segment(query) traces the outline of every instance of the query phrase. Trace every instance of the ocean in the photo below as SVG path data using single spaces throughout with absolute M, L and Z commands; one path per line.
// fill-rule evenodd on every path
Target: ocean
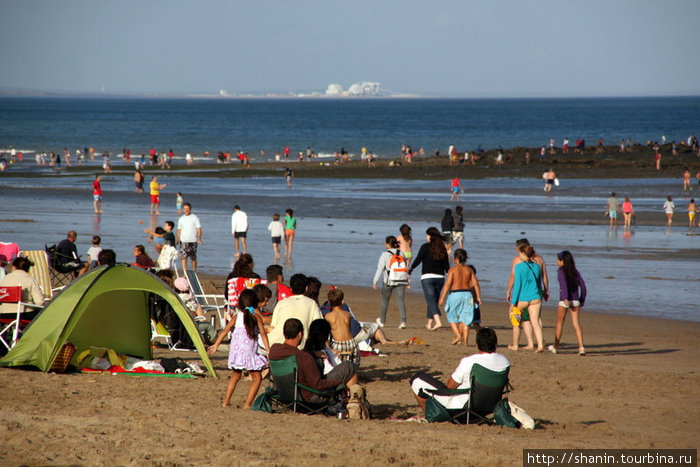
M 128 147 L 135 154 L 146 152 L 151 146 L 162 152 L 172 148 L 178 156 L 190 151 L 195 157 L 210 152 L 243 150 L 250 153 L 252 160 L 271 159 L 288 144 L 293 155 L 309 147 L 323 157 L 344 149 L 352 154 L 359 154 L 363 146 L 379 157 L 391 158 L 398 155 L 402 144 L 410 145 L 416 151 L 422 147 L 428 155 L 439 149 L 445 154 L 451 143 L 461 150 L 504 148 L 546 146 L 553 137 L 561 147 L 563 138 L 583 138 L 591 146 L 601 137 L 607 144 L 617 144 L 628 137 L 635 142 L 660 141 L 663 134 L 668 142 L 685 140 L 700 127 L 700 97 L 592 98 L 567 99 L 187 99 L 75 98 L 18 98 L 0 98 L 0 146 L 27 150 L 58 151 L 94 146 L 98 153 L 105 151 L 115 154 Z

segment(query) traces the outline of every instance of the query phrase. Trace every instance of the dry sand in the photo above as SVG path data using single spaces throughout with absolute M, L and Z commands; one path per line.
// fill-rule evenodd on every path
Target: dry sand
M 240 409 L 249 383 L 242 382 L 233 396 L 233 408 L 220 408 L 228 374 L 225 351 L 220 350 L 213 361 L 221 377 L 190 380 L 86 374 L 50 374 L 14 369 L 0 369 L 0 398 L 2 402 L 0 465 L 313 465 L 361 465 L 370 463 L 408 465 L 521 465 L 524 448 L 697 448 L 700 429 L 698 359 L 700 323 L 662 320 L 596 313 L 585 308 L 581 318 L 588 355 L 580 358 L 570 323 L 565 327 L 562 349 L 558 355 L 506 350 L 511 332 L 504 304 L 488 304 L 483 307 L 483 323 L 497 329 L 500 351 L 512 361 L 511 379 L 514 389 L 509 398 L 537 420 L 537 429 L 529 431 L 485 426 L 396 422 L 419 412 L 407 382 L 417 370 L 426 370 L 446 380 L 462 356 L 475 353 L 476 349 L 449 345 L 451 333 L 446 328 L 433 332 L 425 330 L 423 294 L 407 293 L 408 329 L 398 330 L 398 313 L 392 301 L 386 331 L 392 339 L 423 338 L 426 346 L 380 346 L 386 357 L 363 358 L 361 377 L 373 407 L 373 421 L 345 421 L 322 416 L 258 413 Z M 373 321 L 378 314 L 380 292 L 360 287 L 344 287 L 347 299 L 360 319 Z M 545 339 L 552 342 L 555 311 L 551 303 L 544 309 Z M 173 355 L 196 360 L 196 353 L 157 351 L 156 356 Z

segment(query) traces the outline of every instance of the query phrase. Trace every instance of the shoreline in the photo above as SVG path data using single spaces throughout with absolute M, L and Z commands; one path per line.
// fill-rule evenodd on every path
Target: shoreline
M 465 179 L 477 179 L 495 177 L 508 177 L 539 178 L 544 170 L 551 167 L 558 175 L 571 179 L 582 178 L 657 178 L 672 175 L 680 180 L 684 169 L 689 168 L 696 186 L 695 174 L 700 168 L 700 157 L 686 146 L 679 148 L 677 157 L 670 155 L 670 143 L 661 146 L 662 159 L 661 170 L 654 170 L 654 152 L 652 146 L 635 143 L 629 152 L 620 153 L 617 146 L 604 146 L 603 154 L 595 154 L 596 148 L 588 146 L 583 153 L 570 152 L 564 155 L 559 147 L 554 155 L 546 154 L 544 161 L 540 161 L 539 148 L 518 147 L 503 150 L 504 164 L 494 165 L 498 149 L 485 150 L 475 165 L 466 164 L 450 165 L 448 156 L 415 156 L 414 161 L 397 167 L 388 166 L 401 157 L 377 159 L 374 167 L 369 167 L 356 156 L 348 162 L 337 165 L 331 158 L 314 159 L 306 162 L 289 161 L 285 162 L 251 160 L 250 168 L 244 168 L 236 160 L 229 163 L 216 163 L 215 155 L 210 155 L 207 161 L 198 156 L 195 164 L 187 166 L 179 155 L 171 169 L 162 169 L 145 164 L 144 173 L 168 174 L 195 174 L 200 177 L 235 178 L 264 177 L 281 177 L 285 167 L 291 167 L 298 178 L 391 178 L 435 180 L 452 178 L 456 175 Z M 32 178 L 56 175 L 56 171 L 47 166 L 36 167 L 33 155 L 27 155 L 22 163 L 22 170 L 17 170 L 17 166 L 10 165 L 3 174 Z M 95 161 L 87 161 L 86 165 L 80 166 L 74 163 L 70 168 L 62 167 L 60 173 L 77 175 L 102 173 L 101 156 L 96 156 Z M 133 176 L 133 165 L 140 157 L 132 155 L 131 162 L 127 163 L 115 154 L 112 163 L 112 174 Z M 524 162 L 524 154 L 529 151 L 532 159 L 528 165 Z M 459 159 L 465 155 L 461 151 Z

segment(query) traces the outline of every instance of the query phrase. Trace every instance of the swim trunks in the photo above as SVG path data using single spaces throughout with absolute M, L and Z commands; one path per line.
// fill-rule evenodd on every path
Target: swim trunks
M 341 352 L 340 358 L 342 362 L 343 361 L 349 360 L 357 366 L 359 367 L 360 361 L 360 354 L 356 343 L 354 339 L 352 339 L 345 341 L 337 341 L 331 338 L 331 348 Z
M 467 325 L 472 323 L 474 316 L 474 300 L 471 291 L 467 290 L 452 290 L 448 295 L 445 306 L 445 312 L 449 323 L 456 323 L 461 322 Z
M 558 304 L 558 306 L 565 308 L 575 307 L 579 307 L 580 305 L 580 301 L 578 300 L 573 300 L 569 301 L 569 306 L 566 305 L 564 301 L 560 301 Z
M 182 259 L 189 258 L 193 261 L 197 261 L 197 242 L 182 242 L 178 252 L 178 256 Z
M 272 244 L 280 244 L 281 242 L 281 236 L 275 236 L 271 237 Z
M 160 195 L 150 195 L 152 205 L 153 204 L 158 204 L 160 203 L 159 196 Z

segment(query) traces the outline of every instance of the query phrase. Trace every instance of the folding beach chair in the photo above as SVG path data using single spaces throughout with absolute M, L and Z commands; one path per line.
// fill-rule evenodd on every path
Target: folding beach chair
M 28 251 L 21 251 L 19 255 L 29 259 L 34 264 L 30 268 L 28 273 L 37 280 L 46 301 L 51 300 L 53 297 L 55 291 L 60 290 L 60 288 L 53 288 L 52 285 L 49 264 L 49 259 L 46 251 L 38 250 L 32 250 Z
M 205 294 L 198 277 L 196 271 L 188 269 L 184 272 L 190 287 L 190 291 L 199 304 L 201 305 L 204 312 L 215 311 L 219 319 L 219 324 L 222 329 L 225 327 L 226 323 L 225 315 L 226 303 L 224 295 L 210 294 Z
M 273 404 L 279 407 L 297 412 L 309 414 L 325 413 L 330 408 L 342 401 L 340 394 L 343 389 L 345 389 L 345 384 L 328 391 L 320 391 L 310 388 L 298 382 L 298 370 L 296 357 L 292 355 L 284 359 L 278 360 L 270 360 L 270 373 L 275 393 L 271 397 Z M 304 389 L 316 395 L 326 398 L 328 401 L 321 403 L 314 403 L 305 401 L 300 393 L 300 389 Z
M 72 280 L 76 278 L 78 273 L 82 267 L 79 260 L 75 258 L 69 257 L 58 252 L 55 245 L 49 246 L 45 246 L 47 256 L 48 254 L 50 279 L 52 284 L 56 285 L 56 288 L 60 289 L 68 285 Z
M 22 315 L 36 310 L 43 309 L 43 306 L 35 305 L 30 303 L 22 302 L 22 290 L 21 286 L 0 286 L 0 304 L 17 304 L 16 311 L 11 314 L 4 313 L 0 313 L 0 343 L 9 351 L 15 345 L 19 338 L 21 331 L 30 324 L 31 319 L 22 319 Z
M 494 420 L 486 417 L 493 412 L 495 407 L 509 390 L 509 383 L 508 376 L 510 367 L 500 372 L 493 371 L 474 363 L 470 376 L 472 386 L 468 389 L 446 389 L 424 390 L 432 395 L 426 402 L 426 418 L 430 421 L 449 421 L 453 423 L 466 424 L 473 422 L 472 417 L 476 419 L 477 424 L 485 423 L 492 424 Z M 434 396 L 453 396 L 463 394 L 469 394 L 469 398 L 465 406 L 460 409 L 447 409 L 436 400 Z
M 192 349 L 181 348 L 177 346 L 177 343 L 173 343 L 171 335 L 163 323 L 151 319 L 151 342 L 157 339 L 163 339 L 165 342 L 169 350 L 180 351 L 188 351 Z

